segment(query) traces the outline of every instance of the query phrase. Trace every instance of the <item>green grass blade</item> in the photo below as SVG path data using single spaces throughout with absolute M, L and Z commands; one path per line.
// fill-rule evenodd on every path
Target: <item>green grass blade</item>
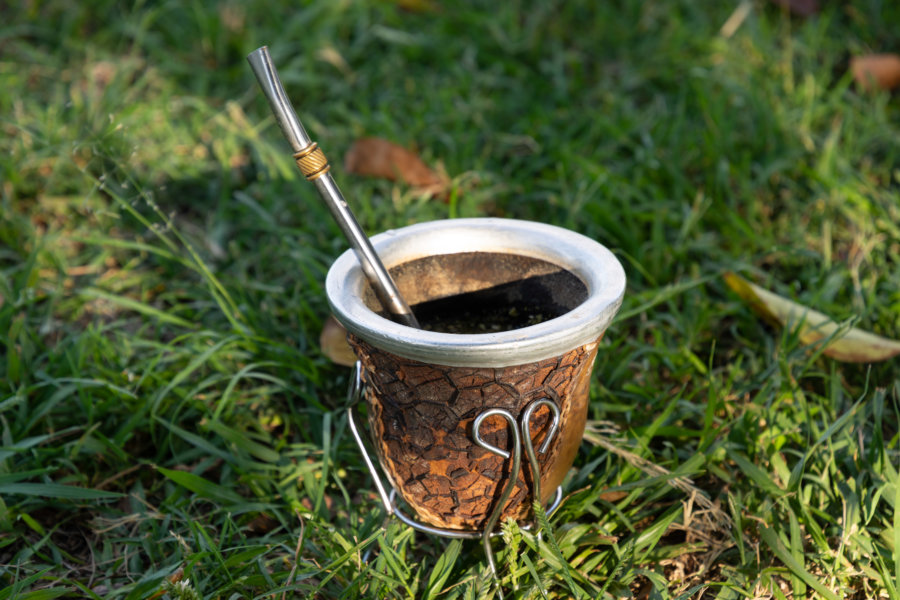
M 893 555 L 894 569 L 894 584 L 893 584 L 895 591 L 900 585 L 900 485 L 895 485 L 895 496 L 893 526 L 893 543 L 894 551 Z
M 3 589 L 0 589 L 0 600 L 4 600 L 17 598 L 23 589 L 29 586 L 43 577 L 53 569 L 48 568 L 32 574 L 19 581 L 13 580 L 12 584 Z
M 46 589 L 36 590 L 28 592 L 22 592 L 15 596 L 16 600 L 49 600 L 65 596 L 71 596 L 73 590 L 69 588 L 48 588 Z
M 728 457 L 735 462 L 741 470 L 747 476 L 766 493 L 772 497 L 779 498 L 785 495 L 785 491 L 780 488 L 765 471 L 758 466 L 741 453 L 728 450 Z
M 459 540 L 453 540 L 447 545 L 446 549 L 435 564 L 429 577 L 423 597 L 427 600 L 438 597 L 451 574 L 458 558 L 462 547 L 462 542 Z
M 156 417 L 155 420 L 177 436 L 211 456 L 216 456 L 228 462 L 233 462 L 235 458 L 234 454 L 216 446 L 210 442 L 204 437 L 181 428 L 165 420 L 160 417 Z
M 278 452 L 267 446 L 253 440 L 245 433 L 226 426 L 222 423 L 217 421 L 213 421 L 209 423 L 209 429 L 240 449 L 257 458 L 267 463 L 275 464 L 280 460 L 281 456 Z
M 93 299 L 100 299 L 109 301 L 127 310 L 131 310 L 161 322 L 177 326 L 188 330 L 196 328 L 196 324 L 134 299 L 119 295 L 110 293 L 94 288 L 88 288 L 81 291 L 81 297 L 88 300 Z
M 82 500 L 96 500 L 122 498 L 124 494 L 114 492 L 54 483 L 10 483 L 0 485 L 0 495 L 15 495 L 36 496 L 51 499 Z
M 768 527 L 761 527 L 760 532 L 761 538 L 777 557 L 793 574 L 797 576 L 807 585 L 813 589 L 824 598 L 828 600 L 839 600 L 838 596 L 833 592 L 827 588 L 807 571 L 801 562 L 797 561 L 790 552 L 782 543 L 774 531 Z
M 790 552 L 792 557 L 798 564 L 802 564 L 804 557 L 803 538 L 796 514 L 791 510 L 788 515 L 789 519 L 790 533 L 789 537 L 790 541 Z M 792 584 L 794 596 L 799 598 L 806 596 L 806 586 L 801 578 L 794 574 Z
M 536 586 L 541 596 L 544 600 L 548 600 L 548 596 L 547 591 L 540 576 L 537 571 L 532 561 L 527 554 L 522 554 L 521 559 L 525 564 L 531 576 L 535 586 Z
M 167 478 L 180 486 L 185 488 L 205 498 L 228 505 L 242 504 L 247 501 L 232 490 L 222 486 L 190 472 L 157 467 L 157 470 Z
M 569 589 L 575 598 L 580 598 L 587 597 L 587 593 L 579 586 L 575 582 L 572 576 L 572 569 L 568 562 L 563 555 L 561 551 L 551 525 L 544 509 L 539 502 L 535 501 L 532 505 L 535 515 L 544 539 L 538 544 L 541 551 L 542 557 L 556 563 Z M 550 558 L 547 554 L 547 548 L 550 552 Z

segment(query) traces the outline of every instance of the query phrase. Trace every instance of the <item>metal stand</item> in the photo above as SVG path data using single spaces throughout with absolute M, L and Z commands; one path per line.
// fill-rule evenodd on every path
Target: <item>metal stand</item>
M 548 398 L 539 398 L 529 403 L 522 412 L 519 424 L 508 410 L 496 408 L 485 410 L 476 417 L 473 423 L 472 437 L 475 443 L 486 450 L 507 459 L 512 457 L 512 465 L 508 479 L 495 506 L 483 530 L 458 530 L 436 527 L 422 523 L 403 512 L 397 503 L 397 491 L 392 487 L 388 493 L 362 437 L 354 417 L 354 407 L 363 399 L 365 386 L 361 375 L 361 364 L 357 360 L 348 391 L 349 404 L 347 412 L 350 429 L 374 482 L 388 517 L 395 516 L 402 522 L 426 534 L 455 539 L 481 539 L 491 572 L 498 585 L 498 596 L 503 598 L 490 539 L 501 534 L 495 531 L 504 507 L 516 484 L 517 476 L 520 470 L 523 445 L 529 464 L 532 483 L 532 498 L 541 499 L 540 480 L 540 467 L 536 454 L 546 452 L 558 429 L 560 417 L 560 410 L 556 403 Z M 492 416 L 500 416 L 505 419 L 512 434 L 513 446 L 512 452 L 493 446 L 482 439 L 480 430 L 483 421 Z M 543 443 L 536 451 L 531 441 L 530 423 L 533 412 L 541 406 L 547 406 L 553 414 L 551 425 Z M 557 487 L 554 499 L 546 510 L 548 517 L 557 509 L 562 499 L 562 487 Z M 529 530 L 531 526 L 525 526 L 521 529 Z

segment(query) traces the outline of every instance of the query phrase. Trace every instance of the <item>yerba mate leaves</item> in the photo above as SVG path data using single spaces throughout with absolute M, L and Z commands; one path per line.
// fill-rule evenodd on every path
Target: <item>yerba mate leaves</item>
M 774 325 L 778 326 L 797 327 L 800 340 L 807 345 L 825 343 L 823 353 L 839 361 L 867 363 L 887 360 L 900 354 L 900 342 L 888 339 L 857 328 L 847 328 L 834 321 L 824 314 L 770 292 L 752 283 L 733 273 L 725 273 L 724 278 L 729 287 L 759 315 Z

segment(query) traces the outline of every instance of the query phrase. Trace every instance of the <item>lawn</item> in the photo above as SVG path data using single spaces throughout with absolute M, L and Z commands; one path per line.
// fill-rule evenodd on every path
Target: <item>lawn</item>
M 488 598 L 496 595 L 480 544 L 431 538 L 388 520 L 345 422 L 349 369 L 332 363 L 319 348 L 319 333 L 329 313 L 323 278 L 347 242 L 293 162 L 244 57 L 267 44 L 309 134 L 334 161 L 333 173 L 367 233 L 441 218 L 499 216 L 553 223 L 590 236 L 613 250 L 629 275 L 624 305 L 602 342 L 591 384 L 590 426 L 564 487 L 566 498 L 541 540 L 509 523 L 494 547 L 506 598 L 900 598 L 900 358 L 870 364 L 838 362 L 794 328 L 773 326 L 731 289 L 722 275 L 733 273 L 845 324 L 900 340 L 900 95 L 859 89 L 849 72 L 851 56 L 900 50 L 900 4 L 888 0 L 822 1 L 822 11 L 803 18 L 770 1 L 460 2 L 334 0 L 290 3 L 37 1 L 4 4 L 0 40 L 0 340 L 0 599 Z M 451 181 L 444 199 L 398 181 L 347 174 L 340 160 L 356 139 L 381 137 L 412 150 Z

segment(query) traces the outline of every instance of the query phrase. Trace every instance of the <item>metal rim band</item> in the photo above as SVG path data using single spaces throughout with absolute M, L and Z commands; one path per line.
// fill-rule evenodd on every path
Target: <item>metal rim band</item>
M 334 262 L 326 277 L 326 291 L 333 314 L 353 334 L 379 349 L 422 362 L 451 366 L 496 368 L 528 363 L 553 357 L 587 344 L 596 343 L 612 320 L 622 301 L 626 283 L 624 270 L 611 251 L 590 238 L 565 229 L 540 223 L 509 219 L 479 218 L 432 221 L 381 233 L 372 238 L 373 247 L 388 269 L 417 258 L 462 252 L 490 252 L 514 254 L 544 260 L 566 269 L 581 279 L 588 289 L 588 300 L 562 316 L 518 330 L 479 334 L 453 334 L 416 329 L 393 322 L 371 310 L 363 301 L 366 279 L 354 253 L 348 250 Z

